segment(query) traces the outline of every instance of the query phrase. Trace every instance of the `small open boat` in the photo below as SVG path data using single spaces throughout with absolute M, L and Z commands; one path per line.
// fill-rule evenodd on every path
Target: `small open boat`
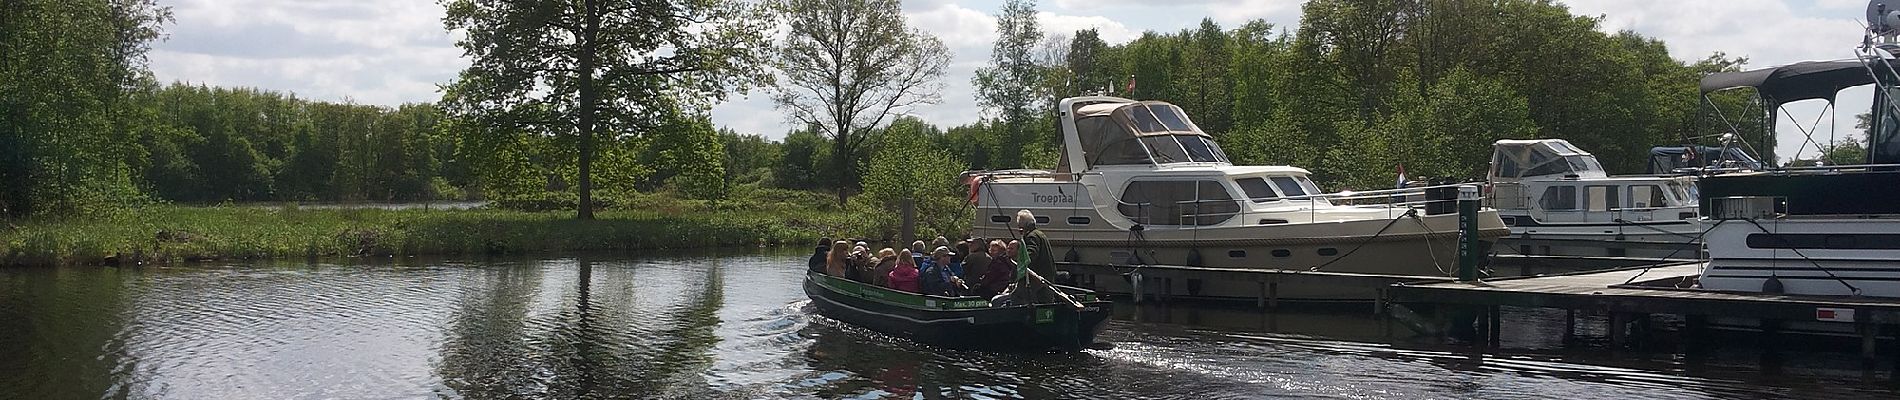
M 1112 303 L 1098 298 L 1093 291 L 1073 287 L 1057 286 L 1077 302 L 991 307 L 988 299 L 973 296 L 949 297 L 908 293 L 818 273 L 808 273 L 803 289 L 824 316 L 879 332 L 923 343 L 952 348 L 1009 351 L 1079 350 L 1091 344 L 1112 313 Z

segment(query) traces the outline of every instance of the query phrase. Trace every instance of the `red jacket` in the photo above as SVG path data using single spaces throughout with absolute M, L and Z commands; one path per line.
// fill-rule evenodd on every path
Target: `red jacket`
M 913 266 L 908 263 L 898 263 L 888 274 L 888 283 L 890 288 L 913 293 L 921 293 L 919 282 L 919 271 Z

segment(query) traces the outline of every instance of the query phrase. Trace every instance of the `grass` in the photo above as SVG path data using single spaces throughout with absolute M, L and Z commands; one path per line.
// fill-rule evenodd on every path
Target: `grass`
M 848 219 L 836 212 L 742 211 L 680 213 L 662 209 L 631 211 L 604 210 L 592 221 L 575 220 L 571 212 L 529 212 L 481 209 L 461 210 L 297 209 L 293 208 L 148 206 L 105 218 L 30 221 L 0 231 L 0 265 L 25 266 L 91 264 L 163 263 L 194 260 L 413 255 L 492 255 L 722 247 L 813 243 L 819 236 L 849 231 Z
M 616 208 L 596 213 L 596 220 L 576 220 L 573 211 L 520 211 L 496 209 L 433 210 L 343 209 L 301 209 L 294 206 L 207 206 L 151 205 L 130 208 L 106 217 L 75 218 L 44 218 L 0 224 L 0 266 L 20 266 L 161 264 L 184 261 L 287 258 L 555 254 L 585 252 L 789 245 L 806 246 L 822 237 L 892 238 L 896 232 L 895 215 L 856 201 L 844 212 L 828 194 L 774 189 L 755 189 L 718 203 L 681 199 L 665 194 L 639 194 L 621 197 Z

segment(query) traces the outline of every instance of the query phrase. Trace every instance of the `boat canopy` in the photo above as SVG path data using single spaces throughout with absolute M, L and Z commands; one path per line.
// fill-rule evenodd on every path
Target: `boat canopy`
M 1852 87 L 1872 84 L 1876 82 L 1865 64 L 1857 60 L 1838 61 L 1811 61 L 1748 71 L 1710 74 L 1701 80 L 1700 89 L 1704 95 L 1718 91 L 1748 87 L 1756 88 L 1759 95 L 1775 106 L 1791 102 L 1813 99 L 1826 99 L 1831 102 L 1840 90 Z
M 1580 178 L 1601 178 L 1607 176 L 1597 159 L 1591 154 L 1578 149 L 1563 139 L 1542 139 L 1540 140 L 1500 140 L 1494 143 L 1494 156 L 1492 162 L 1491 178 L 1495 181 L 1502 178 L 1507 180 L 1540 176 L 1574 176 Z
M 1075 131 L 1088 167 L 1100 165 L 1132 165 L 1192 162 L 1229 162 L 1227 157 L 1211 137 L 1195 126 L 1181 109 L 1169 103 L 1157 101 L 1137 101 L 1088 104 L 1076 107 L 1073 113 Z
M 1652 148 L 1647 172 L 1651 174 L 1669 174 L 1681 169 L 1700 169 L 1705 167 L 1734 168 L 1749 170 L 1763 170 L 1763 164 L 1739 148 L 1733 147 L 1692 146 L 1665 146 Z

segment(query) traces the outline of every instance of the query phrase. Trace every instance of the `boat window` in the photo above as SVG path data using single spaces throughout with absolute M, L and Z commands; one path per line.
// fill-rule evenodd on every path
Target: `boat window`
M 1669 205 L 1664 191 L 1659 186 L 1653 185 L 1634 185 L 1629 187 L 1629 203 L 1631 208 L 1653 208 L 1664 207 Z
M 1089 166 L 1102 165 L 1135 165 L 1152 163 L 1146 150 L 1137 140 L 1136 135 L 1106 116 L 1076 118 L 1075 127 L 1083 152 L 1084 159 Z
M 1209 141 L 1202 137 L 1194 135 L 1173 135 L 1184 149 L 1185 149 L 1190 160 L 1197 162 L 1219 162 L 1224 161 L 1212 148 Z
M 1214 225 L 1222 223 L 1238 214 L 1239 208 L 1225 186 L 1214 180 L 1185 181 L 1134 181 L 1125 187 L 1118 210 L 1124 215 L 1137 223 L 1149 225 Z
M 1301 185 L 1305 188 L 1307 193 L 1312 194 L 1321 194 L 1323 193 L 1314 182 L 1305 176 L 1302 176 L 1297 178 Z
M 1609 211 L 1615 209 L 1621 208 L 1619 202 L 1618 187 L 1612 186 L 1593 185 L 1586 187 L 1585 207 L 1587 211 Z
M 1187 162 L 1191 161 L 1185 149 L 1175 140 L 1169 135 L 1162 135 L 1158 136 L 1150 136 L 1141 138 L 1142 143 L 1146 144 L 1154 156 L 1154 162 L 1159 163 L 1168 163 Z
M 1153 104 L 1148 106 L 1150 110 L 1163 126 L 1170 130 L 1177 131 L 1190 131 L 1194 130 L 1192 126 L 1178 108 L 1170 105 L 1158 104 Z
M 1067 218 L 1067 222 L 1069 225 L 1080 226 L 1085 226 L 1091 224 L 1091 218 L 1084 216 L 1072 216 Z
M 1168 130 L 1147 107 L 1131 107 L 1129 114 L 1130 119 L 1134 124 L 1136 129 L 1142 132 L 1165 132 Z
M 1263 178 L 1245 178 L 1235 181 L 1242 189 L 1246 197 L 1257 203 L 1262 203 L 1277 200 L 1278 196 L 1274 191 L 1269 183 Z
M 1300 184 L 1297 180 L 1292 177 L 1280 176 L 1271 177 L 1272 181 L 1282 194 L 1283 192 L 1285 196 L 1292 197 L 1305 196 L 1309 194 L 1305 190 L 1304 186 Z
M 1548 211 L 1571 210 L 1577 209 L 1576 200 L 1576 186 L 1548 186 L 1540 198 L 1540 207 Z

